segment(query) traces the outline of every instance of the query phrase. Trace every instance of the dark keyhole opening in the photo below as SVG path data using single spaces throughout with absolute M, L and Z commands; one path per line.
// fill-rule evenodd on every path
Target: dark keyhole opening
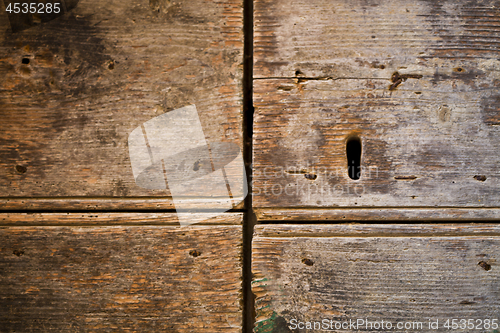
M 356 180 L 360 179 L 361 173 L 361 157 L 362 149 L 361 140 L 356 137 L 348 139 L 346 146 L 346 152 L 348 164 L 348 174 L 351 179 Z

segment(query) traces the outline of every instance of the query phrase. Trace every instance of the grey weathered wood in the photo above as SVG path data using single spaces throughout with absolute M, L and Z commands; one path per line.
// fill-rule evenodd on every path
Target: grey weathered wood
M 284 224 L 280 225 L 272 224 L 263 224 L 255 226 L 255 238 L 264 237 L 270 238 L 279 237 L 398 237 L 453 236 L 459 237 L 474 236 L 500 236 L 500 225 L 496 223 L 470 223 L 466 224 L 458 223 L 422 224 L 374 224 L 352 223 L 344 223 L 340 224 L 330 224 L 326 225 L 320 224 L 301 225 L 293 224 Z
M 436 84 L 443 84 L 448 74 L 457 79 L 457 84 L 474 86 L 476 74 L 481 82 L 493 73 L 470 72 L 475 69 L 485 71 L 497 62 L 499 37 L 497 33 L 500 9 L 496 0 L 485 0 L 474 2 L 463 0 L 451 2 L 446 0 L 426 1 L 390 0 L 386 1 L 374 0 L 369 1 L 359 0 L 350 1 L 340 0 L 331 1 L 323 0 L 256 0 L 254 15 L 254 52 L 255 58 L 254 79 L 267 78 L 302 77 L 309 78 L 375 78 L 388 79 L 397 67 L 409 72 L 440 70 L 435 79 Z M 405 89 L 414 85 L 410 79 L 399 86 Z M 466 68 L 474 64 L 486 66 L 481 68 Z M 462 66 L 463 71 L 451 70 Z
M 307 209 L 295 208 L 291 209 L 277 208 L 270 208 L 256 209 L 255 212 L 258 220 L 265 221 L 287 222 L 314 221 L 383 221 L 387 222 L 402 221 L 410 222 L 421 221 L 471 221 L 482 222 L 490 220 L 497 221 L 500 216 L 500 208 L 394 208 L 386 208 L 382 207 L 374 208 L 346 208 L 315 208 Z
M 498 248 L 500 244 L 500 229 L 497 224 L 401 225 L 338 224 L 334 225 L 256 225 L 253 243 L 252 270 L 254 276 L 252 288 L 255 295 L 256 315 L 255 332 L 294 332 L 290 328 L 292 318 L 303 322 L 324 320 L 345 321 L 361 319 L 390 322 L 395 326 L 398 322 L 424 322 L 423 328 L 407 331 L 431 332 L 446 331 L 443 325 L 447 319 L 498 319 L 500 315 L 500 288 L 498 276 Z M 402 332 L 406 330 L 347 329 L 338 332 L 381 331 Z M 428 319 L 439 320 L 439 330 L 428 329 Z M 300 332 L 320 332 L 313 329 Z M 455 331 L 471 332 L 463 329 Z
M 496 1 L 395 1 L 257 0 L 255 4 L 254 129 L 253 174 L 254 202 L 256 208 L 363 208 L 458 208 L 500 207 L 500 153 L 500 130 L 498 118 L 500 107 L 500 38 L 498 32 L 500 9 Z M 362 140 L 361 179 L 352 181 L 347 174 L 346 139 L 356 135 Z M 483 210 L 469 216 L 482 217 Z M 500 218 L 496 210 L 489 218 Z M 424 219 L 433 218 L 425 213 Z
M 126 206 L 117 199 L 125 197 L 151 199 L 169 196 L 168 190 L 145 190 L 135 185 L 128 154 L 127 138 L 131 131 L 146 121 L 166 112 L 195 103 L 208 141 L 223 141 L 236 143 L 242 148 L 242 65 L 243 57 L 242 2 L 238 0 L 209 1 L 203 0 L 174 2 L 168 1 L 114 1 L 82 0 L 71 11 L 51 21 L 14 33 L 9 30 L 4 4 L 0 4 L 0 117 L 0 196 L 4 201 L 13 198 L 8 207 L 25 208 L 20 199 L 30 197 L 30 205 L 50 209 L 50 198 L 71 198 L 74 203 L 83 197 L 116 199 L 116 206 Z M 159 204 L 163 210 L 173 208 L 169 199 Z M 29 59 L 29 64 L 23 64 L 21 59 Z M 35 197 L 45 202 L 37 203 Z
M 122 214 L 105 216 L 101 222 L 109 224 L 139 224 L 135 226 L 89 226 L 96 222 L 93 216 L 74 214 L 20 214 L 16 216 L 9 214 L 7 220 L 39 226 L 0 227 L 0 332 L 107 332 L 111 331 L 142 332 L 241 332 L 241 214 L 231 214 L 227 218 L 234 225 L 221 225 L 177 227 L 151 224 L 167 224 L 175 220 L 175 216 L 163 214 L 128 215 Z M 62 226 L 78 220 L 81 226 Z M 228 223 L 225 217 L 219 217 L 220 223 Z

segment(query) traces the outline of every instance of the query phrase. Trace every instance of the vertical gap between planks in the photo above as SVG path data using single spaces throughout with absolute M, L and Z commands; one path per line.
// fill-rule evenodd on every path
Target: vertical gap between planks
M 242 264 L 243 268 L 242 277 L 242 307 L 243 311 L 242 318 L 242 329 L 243 333 L 252 333 L 255 318 L 254 303 L 254 299 L 251 288 L 252 276 L 251 264 L 252 250 L 252 239 L 254 226 L 256 222 L 256 216 L 253 211 L 252 206 L 252 149 L 253 127 L 253 117 L 254 113 L 253 102 L 253 9 L 253 0 L 243 0 L 243 26 L 244 34 L 243 85 L 243 154 L 248 182 L 248 194 L 245 199 L 245 209 L 243 221 L 243 231 Z

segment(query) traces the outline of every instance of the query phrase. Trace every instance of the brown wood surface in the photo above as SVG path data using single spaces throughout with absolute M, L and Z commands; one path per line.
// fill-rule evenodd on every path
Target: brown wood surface
M 500 319 L 500 286 L 498 276 L 498 249 L 500 245 L 500 227 L 496 224 L 446 224 L 394 225 L 337 224 L 333 225 L 256 225 L 253 243 L 252 270 L 254 275 L 252 289 L 255 296 L 256 315 L 255 332 L 320 332 L 312 329 L 292 330 L 291 319 L 306 322 L 332 320 L 341 322 L 360 319 L 391 322 L 395 328 L 391 330 L 378 329 L 350 328 L 332 331 L 353 332 L 367 331 L 380 332 L 443 332 L 448 330 L 443 326 L 447 319 Z M 395 329 L 398 322 L 419 322 L 424 322 L 422 329 L 399 330 Z M 428 319 L 439 320 L 439 330 L 428 329 Z M 495 330 L 482 328 L 478 331 L 492 332 Z M 457 329 L 456 332 L 471 332 L 472 330 Z
M 227 214 L 217 219 L 220 225 L 179 227 L 169 226 L 176 221 L 175 214 L 145 214 L 139 215 L 113 214 L 97 217 L 87 214 L 0 214 L 0 222 L 27 226 L 0 227 L 0 332 L 241 332 L 241 245 L 242 239 L 241 214 Z M 137 224 L 137 226 L 95 226 L 97 218 L 101 224 Z M 69 226 L 73 222 L 80 226 Z
M 269 215 L 274 211 L 263 208 L 403 208 L 500 208 L 499 174 L 500 122 L 500 6 L 498 1 L 417 1 L 395 0 L 386 1 L 302 0 L 255 0 L 254 126 L 253 177 L 254 206 Z M 350 179 L 347 172 L 346 139 L 357 135 L 362 141 L 361 176 L 359 180 Z M 500 218 L 496 211 L 489 218 Z M 478 211 L 476 217 L 482 216 L 483 211 Z M 419 214 L 409 214 L 417 219 Z
M 211 1 L 203 0 L 173 2 L 169 1 L 116 1 L 80 0 L 72 10 L 57 18 L 15 33 L 11 33 L 4 4 L 0 4 L 0 134 L 0 196 L 4 202 L 10 199 L 9 208 L 25 208 L 23 200 L 28 198 L 33 207 L 50 209 L 50 198 L 68 198 L 80 208 L 84 208 L 91 198 L 116 199 L 116 206 L 127 206 L 119 198 L 150 199 L 169 196 L 169 191 L 142 189 L 135 184 L 128 154 L 127 136 L 142 123 L 166 112 L 192 104 L 196 105 L 208 141 L 234 142 L 242 148 L 242 68 L 243 56 L 242 1 L 236 0 Z M 172 209 L 171 200 L 166 198 L 152 208 Z M 43 203 L 35 202 L 38 196 Z
M 126 213 L 93 212 L 89 213 L 0 213 L 0 226 L 113 226 L 131 226 L 131 225 L 148 227 L 153 225 L 164 226 L 179 226 L 178 214 L 172 213 Z M 241 225 L 242 213 L 227 213 L 214 216 L 213 214 L 207 215 L 207 213 L 188 213 L 191 218 L 191 223 L 195 225 Z

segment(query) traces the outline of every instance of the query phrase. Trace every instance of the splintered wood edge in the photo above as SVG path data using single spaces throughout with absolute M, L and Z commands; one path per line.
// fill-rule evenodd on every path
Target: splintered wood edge
M 180 225 L 176 213 L 105 213 L 98 212 L 94 213 L 0 213 L 0 227 L 45 226 L 79 226 L 83 227 L 88 226 L 164 226 L 179 227 Z M 181 228 L 193 228 L 205 226 L 242 226 L 243 213 L 222 213 L 218 215 L 202 213 L 192 214 L 194 220 L 200 221 Z
M 312 237 L 316 238 L 323 237 L 450 237 L 465 237 L 470 236 L 474 237 L 495 236 L 500 236 L 500 224 L 483 223 L 453 224 L 363 224 L 345 223 L 341 224 L 321 225 L 322 224 L 301 225 L 259 225 L 255 226 L 254 235 L 254 241 L 264 238 L 273 238 Z
M 394 208 L 356 208 L 332 208 L 320 209 L 316 208 L 308 209 L 256 209 L 255 211 L 258 221 L 281 221 L 288 222 L 311 221 L 337 222 L 358 221 L 403 221 L 412 222 L 435 221 L 500 221 L 500 208 Z

